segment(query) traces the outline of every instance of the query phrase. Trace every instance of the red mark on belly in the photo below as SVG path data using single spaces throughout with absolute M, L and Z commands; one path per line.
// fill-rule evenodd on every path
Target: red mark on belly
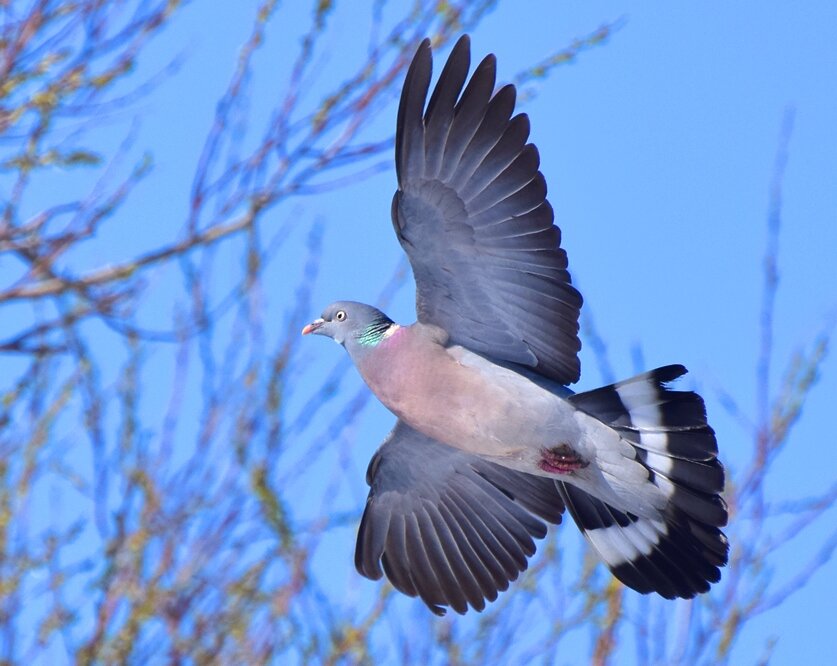
M 539 468 L 543 471 L 555 474 L 568 474 L 586 467 L 589 463 L 578 455 L 568 444 L 563 444 L 556 447 L 541 450 L 541 459 L 538 464 Z

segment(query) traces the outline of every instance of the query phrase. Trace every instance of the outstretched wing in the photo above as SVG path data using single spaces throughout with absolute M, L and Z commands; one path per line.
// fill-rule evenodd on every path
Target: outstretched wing
M 553 211 L 546 197 L 546 183 L 539 169 L 539 154 L 534 144 L 526 144 L 530 126 L 526 114 L 513 115 L 516 95 L 514 85 L 505 85 L 494 95 L 496 61 L 491 54 L 480 63 L 463 92 L 470 61 L 468 37 L 464 35 L 454 47 L 425 110 L 432 66 L 429 40 L 422 42 L 409 69 L 400 100 L 396 138 L 396 165 L 399 187 L 393 199 L 392 214 L 394 228 L 412 266 L 417 286 L 417 313 L 419 321 L 439 325 L 449 333 L 452 341 L 493 358 L 523 364 L 565 385 L 577 381 L 580 372 L 578 322 L 582 298 L 571 283 L 565 251 L 560 248 L 560 231 L 553 223 Z
M 359 530 L 355 558 L 357 570 L 368 579 L 377 580 L 384 574 L 397 589 L 410 596 L 419 596 L 435 614 L 443 615 L 447 606 L 463 614 L 469 606 L 481 610 L 527 568 L 527 560 L 536 550 L 534 540 L 545 537 L 546 527 L 538 517 L 553 524 L 560 523 L 564 505 L 552 480 L 510 470 L 432 440 L 399 421 L 370 462 L 367 477 L 370 491 Z

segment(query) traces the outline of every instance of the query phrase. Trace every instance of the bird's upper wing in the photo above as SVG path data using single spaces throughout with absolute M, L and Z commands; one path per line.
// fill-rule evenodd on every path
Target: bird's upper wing
M 578 315 L 583 300 L 571 283 L 565 251 L 560 248 L 560 231 L 553 223 L 553 211 L 546 197 L 546 184 L 540 170 L 537 147 L 526 143 L 530 125 L 525 113 L 512 117 L 517 91 L 508 84 L 492 96 L 495 83 L 495 58 L 491 54 L 480 63 L 463 92 L 470 61 L 468 37 L 462 37 L 453 49 L 425 110 L 432 66 L 429 40 L 422 42 L 409 69 L 400 100 L 396 138 L 396 165 L 399 187 L 393 200 L 392 215 L 396 233 L 411 262 L 417 286 L 417 312 L 419 321 L 439 325 L 449 333 L 453 342 L 498 359 L 523 364 L 566 385 L 579 377 Z
M 443 606 L 448 606 L 463 614 L 469 606 L 481 610 L 527 568 L 527 558 L 535 553 L 534 539 L 546 536 L 546 526 L 536 516 L 555 524 L 560 522 L 564 506 L 553 480 L 510 470 L 430 439 L 399 421 L 370 463 L 367 475 L 370 491 L 359 530 L 355 558 L 356 567 L 362 575 L 377 581 L 384 574 L 399 591 L 411 596 L 418 596 L 437 614 L 444 614 Z

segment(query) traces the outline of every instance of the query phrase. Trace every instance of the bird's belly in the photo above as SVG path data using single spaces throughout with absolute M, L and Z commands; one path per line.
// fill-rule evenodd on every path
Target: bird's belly
M 513 371 L 495 365 L 481 357 L 461 348 L 446 349 L 439 347 L 439 353 L 423 356 L 423 364 L 389 373 L 402 379 L 390 383 L 386 390 L 378 393 L 378 397 L 390 410 L 416 430 L 445 444 L 512 464 L 519 463 L 528 469 L 539 458 L 541 450 L 563 444 L 574 445 L 579 437 L 578 426 L 569 403 Z

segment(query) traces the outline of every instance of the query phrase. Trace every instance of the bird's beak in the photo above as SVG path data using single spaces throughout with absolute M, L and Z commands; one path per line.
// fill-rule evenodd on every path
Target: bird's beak
M 325 323 L 324 319 L 320 318 L 308 324 L 302 329 L 302 335 L 307 335 L 315 332 Z

